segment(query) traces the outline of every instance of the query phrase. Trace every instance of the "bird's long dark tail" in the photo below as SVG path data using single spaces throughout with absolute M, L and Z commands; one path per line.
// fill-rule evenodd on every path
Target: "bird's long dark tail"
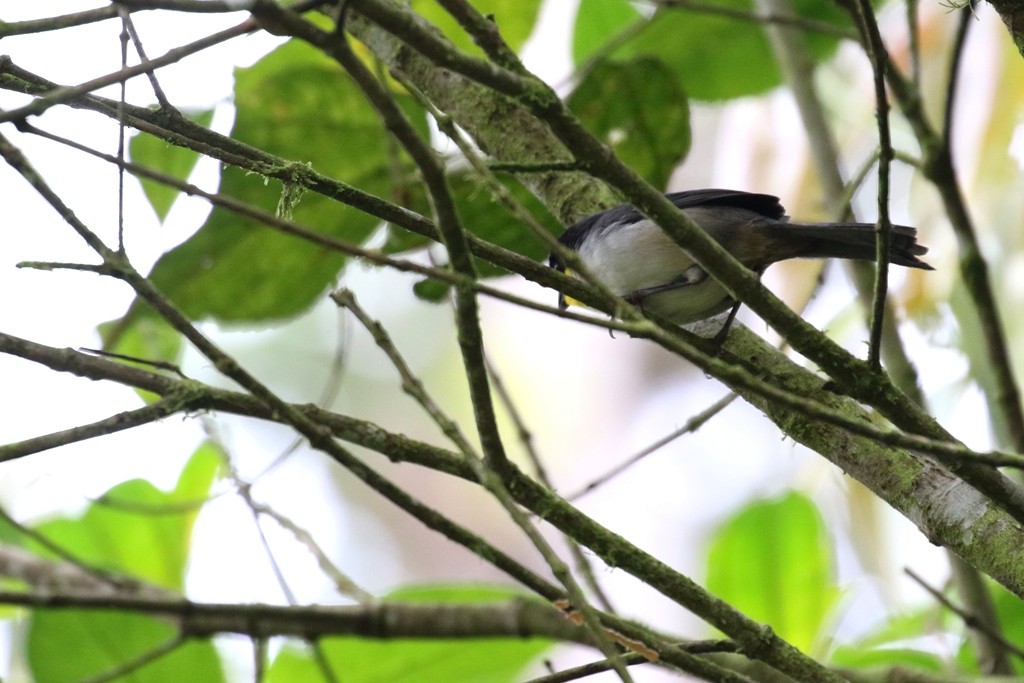
M 800 252 L 795 256 L 809 258 L 839 258 L 876 261 L 876 244 L 875 225 L 864 223 L 823 223 L 819 224 L 786 224 L 784 228 L 790 238 L 798 236 L 802 238 Z M 908 226 L 893 226 L 889 254 L 889 262 L 899 265 L 933 271 L 931 266 L 919 258 L 929 250 L 916 242 L 916 230 Z

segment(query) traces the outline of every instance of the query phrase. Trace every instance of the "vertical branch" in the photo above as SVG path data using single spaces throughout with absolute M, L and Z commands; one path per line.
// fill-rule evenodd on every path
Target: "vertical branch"
M 814 85 L 813 77 L 814 63 L 810 56 L 802 32 L 797 28 L 779 24 L 767 24 L 765 29 L 787 84 L 791 88 L 807 133 L 812 160 L 827 204 L 838 208 L 848 206 L 847 192 L 839 166 L 839 153 L 835 138 L 828 124 L 825 109 Z M 906 380 L 901 384 L 904 391 L 911 387 L 917 392 L 917 374 L 903 347 L 894 323 L 895 316 L 890 312 L 882 317 L 880 346 L 885 355 L 887 365 L 903 370 L 900 374 Z M 867 264 L 851 263 L 847 265 L 854 275 L 853 280 L 863 301 L 874 301 Z M 793 12 L 788 0 L 757 0 L 757 6 L 764 14 L 792 16 Z M 849 209 L 843 208 L 843 214 L 849 214 Z
M 871 4 L 868 0 L 858 0 L 851 11 L 859 25 L 864 46 L 872 65 L 876 104 L 876 111 L 879 139 L 878 170 L 878 215 L 876 229 L 876 274 L 872 309 L 869 354 L 869 365 L 879 369 L 882 331 L 885 317 L 892 226 L 888 211 L 890 171 L 893 154 L 889 124 L 889 106 L 886 88 L 886 76 L 888 57 Z
M 891 66 L 888 73 L 890 89 L 912 129 L 922 150 L 922 173 L 936 188 L 958 242 L 960 272 L 978 321 L 963 321 L 963 325 L 976 325 L 983 336 L 986 356 L 991 367 L 992 385 L 982 384 L 1000 443 L 1007 443 L 1018 452 L 1024 451 L 1024 409 L 1012 364 L 1002 322 L 990 281 L 988 265 L 982 253 L 953 162 L 951 138 L 962 46 L 967 32 L 967 23 L 974 16 L 972 4 L 962 9 L 961 27 L 958 33 L 958 44 L 954 46 L 947 85 L 944 130 L 940 133 L 933 128 L 924 111 L 920 93 Z
M 125 128 L 124 111 L 126 100 L 127 80 L 122 80 L 119 85 L 119 96 L 117 108 L 118 136 L 117 157 L 122 162 L 118 167 L 118 224 L 117 229 L 118 251 L 124 254 L 124 185 L 125 171 L 123 163 L 125 159 Z M 119 8 L 119 14 L 121 15 L 122 29 L 119 37 L 120 43 L 121 69 L 127 69 L 127 47 L 129 39 L 128 30 L 129 15 L 124 8 Z

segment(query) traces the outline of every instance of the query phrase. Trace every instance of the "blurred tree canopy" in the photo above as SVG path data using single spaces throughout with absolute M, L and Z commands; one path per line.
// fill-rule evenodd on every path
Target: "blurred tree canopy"
M 563 82 L 545 83 L 521 62 L 547 16 L 540 0 L 296 0 L 122 0 L 65 15 L 0 22 L 0 155 L 4 157 L 5 243 L 30 226 L 14 214 L 12 197 L 32 194 L 31 211 L 55 216 L 87 256 L 69 261 L 60 247 L 17 264 L 26 272 L 94 274 L 127 284 L 133 299 L 117 320 L 94 319 L 102 350 L 73 350 L 76 338 L 51 346 L 0 325 L 0 353 L 43 369 L 132 388 L 132 405 L 96 420 L 66 425 L 0 446 L 4 468 L 177 416 L 206 430 L 170 489 L 128 476 L 76 513 L 0 521 L 12 681 L 238 680 L 240 667 L 267 681 L 543 681 L 596 680 L 819 681 L 997 681 L 1024 674 L 1024 491 L 1017 471 L 1024 463 L 1020 359 L 1021 145 L 1024 81 L 1014 3 L 992 3 L 1008 26 L 982 74 L 964 64 L 968 37 L 985 18 L 970 1 L 938 11 L 922 3 L 857 0 L 582 0 L 561 34 L 572 72 Z M 837 466 L 949 553 L 952 579 L 926 605 L 892 612 L 852 641 L 834 637 L 844 602 L 834 535 L 813 498 L 794 490 L 748 502 L 716 523 L 699 580 L 673 566 L 671 548 L 648 548 L 620 525 L 559 494 L 494 363 L 482 303 L 494 299 L 553 325 L 601 328 L 683 359 L 754 407 L 782 434 Z M 940 272 L 906 274 L 897 290 L 868 263 L 852 270 L 861 300 L 854 354 L 806 321 L 664 200 L 662 192 L 712 177 L 710 157 L 727 152 L 769 170 L 778 156 L 799 156 L 800 195 L 789 209 L 837 219 L 860 212 L 915 220 Z M 258 444 L 268 423 L 366 486 L 336 513 L 357 516 L 369 490 L 434 535 L 417 559 L 428 565 L 457 546 L 464 566 L 489 565 L 504 583 L 482 586 L 470 570 L 452 572 L 441 585 L 400 587 L 384 595 L 362 588 L 322 537 L 254 495 L 219 424 L 229 417 Z M 566 277 L 544 265 L 565 225 L 622 201 L 652 217 L 785 344 L 737 326 L 720 347 L 701 329 L 681 329 L 647 317 L 594 282 Z M 379 348 L 391 389 L 385 399 L 351 396 L 349 406 L 378 401 L 379 420 L 312 395 L 291 396 L 218 341 L 217 330 L 275 328 L 311 317 L 327 301 Z M 299 601 L 272 560 L 284 599 L 275 604 L 196 600 L 187 586 L 188 571 L 204 561 L 195 525 L 223 496 L 237 497 L 252 517 L 291 538 L 331 588 L 331 607 Z M 942 424 L 916 367 L 920 347 L 950 347 L 968 370 L 949 381 L 977 388 L 985 408 L 972 423 L 995 447 L 971 449 Z M 425 332 L 405 348 L 348 279 L 357 269 L 378 303 L 410 292 L 433 305 L 429 325 L 443 326 L 459 351 L 443 382 L 426 381 L 413 357 L 436 338 Z M 201 63 L 252 35 L 276 36 L 272 49 L 234 73 L 233 90 L 207 106 L 181 106 L 161 85 L 162 74 L 183 59 Z M 117 26 L 123 47 L 121 67 L 71 83 L 18 57 L 33 42 L 57 45 L 91 26 Z M 48 179 L 57 162 L 38 153 L 41 144 L 97 159 L 119 175 L 96 182 L 95 201 L 118 209 L 117 224 L 97 224 Z M 178 205 L 197 199 L 210 207 L 197 226 L 146 263 L 133 246 L 143 241 L 118 186 L 137 182 L 158 223 L 170 222 Z M 606 590 L 609 568 L 698 618 L 697 627 L 652 625 L 644 603 Z M 740 133 L 728 116 L 781 95 L 802 138 L 795 148 L 765 120 Z M 208 32 L 159 54 L 147 53 L 142 19 L 185 19 Z M 113 155 L 83 138 L 78 117 L 102 118 L 124 136 Z M 556 290 L 587 304 L 601 314 L 557 310 Z M 217 376 L 207 381 L 181 371 L 190 353 Z M 511 552 L 484 517 L 509 527 L 522 544 Z M 245 666 L 237 658 L 224 634 L 238 634 L 252 647 Z M 956 112 L 983 92 L 992 98 L 960 125 Z M 216 189 L 195 179 L 203 163 L 217 165 Z M 679 432 L 693 431 L 728 405 L 727 399 Z M 330 358 L 306 358 L 320 376 L 331 376 Z M 301 360 L 281 356 L 277 373 L 297 373 Z M 577 646 L 578 667 L 558 658 L 568 643 Z M 573 355 L 557 338 L 545 342 L 550 355 Z M 271 478 L 294 444 L 258 475 Z M 465 411 L 451 410 L 450 392 L 467 397 Z M 524 280 L 546 288 L 540 298 L 517 286 Z M 216 123 L 230 99 L 230 131 Z M 938 632 L 947 649 L 920 645 Z M 117 91 L 125 83 L 147 82 L 147 90 Z M 768 170 L 747 178 L 783 183 Z M 528 404 L 552 387 L 531 386 Z M 410 485 L 409 467 L 431 485 Z M 969 128 L 970 156 L 957 146 Z M 409 411 L 427 426 L 398 419 Z

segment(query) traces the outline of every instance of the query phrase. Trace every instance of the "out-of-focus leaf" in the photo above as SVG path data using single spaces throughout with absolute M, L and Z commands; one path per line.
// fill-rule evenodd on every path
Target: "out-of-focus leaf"
M 448 683 L 517 683 L 525 667 L 551 645 L 550 641 L 538 639 L 504 639 L 496 638 L 465 640 L 394 639 L 378 640 L 345 637 L 320 640 L 320 647 L 330 666 L 337 672 L 343 672 L 345 683 L 420 683 L 424 681 L 444 681 Z M 520 594 L 503 589 L 474 586 L 447 586 L 410 589 L 396 592 L 387 598 L 396 601 L 419 602 L 470 603 L 511 598 Z M 268 670 L 268 683 L 297 683 L 318 679 L 315 661 L 305 648 L 288 646 L 283 648 Z
M 666 9 L 658 11 L 647 25 L 632 36 L 613 52 L 614 59 L 623 59 L 648 56 L 662 60 L 680 79 L 690 97 L 700 100 L 721 100 L 764 92 L 780 84 L 781 76 L 761 23 L 736 18 L 698 9 Z M 796 16 L 846 27 L 850 26 L 849 16 L 834 3 L 811 0 L 793 0 L 792 8 Z M 821 60 L 831 54 L 838 43 L 837 37 L 809 31 L 804 33 L 811 56 Z M 707 4 L 730 10 L 751 11 L 750 0 L 713 0 Z
M 297 40 L 283 45 L 251 67 L 237 71 L 234 97 L 238 113 L 231 137 L 380 195 L 398 190 L 394 173 L 408 180 L 414 178 L 403 155 L 394 156 L 377 117 L 360 92 L 335 62 Z M 346 259 L 341 253 L 281 233 L 216 207 L 200 231 L 158 260 L 151 274 L 152 281 L 194 320 L 210 317 L 223 321 L 262 321 L 286 318 L 305 310 L 336 278 Z M 377 219 L 313 193 L 305 193 L 292 212 L 294 221 L 330 236 L 360 244 L 379 223 Z M 222 174 L 220 191 L 264 211 L 275 213 L 284 189 L 280 183 L 229 166 Z M 416 112 L 407 95 L 397 94 L 407 112 Z M 426 131 L 425 115 L 420 110 L 414 125 Z
M 830 656 L 830 665 L 835 667 L 855 669 L 867 669 L 900 667 L 916 671 L 939 672 L 944 670 L 944 664 L 941 658 L 934 654 L 914 649 L 893 647 L 894 648 L 863 649 L 859 647 L 843 646 L 837 648 Z
M 1018 644 L 1024 643 L 1024 602 L 1005 588 L 993 581 L 986 581 L 992 592 L 1001 634 L 1010 642 Z M 1010 657 L 1014 668 L 1014 672 L 1019 676 L 1024 676 L 1024 664 L 1019 657 Z
M 27 645 L 28 660 L 35 683 L 75 683 L 93 678 L 117 668 L 175 639 L 178 631 L 172 623 L 154 618 L 126 613 L 70 610 L 54 611 L 39 610 L 33 614 Z M 214 683 L 226 680 L 215 646 L 209 640 L 190 640 L 171 652 L 124 675 L 109 679 L 118 683 L 179 683 L 183 681 Z
M 450 286 L 448 283 L 433 279 L 424 279 L 413 284 L 413 293 L 420 299 L 432 303 L 438 303 L 444 300 L 448 293 Z
M 1009 642 L 1017 644 L 1024 642 L 1024 602 L 995 581 L 986 580 L 996 612 L 999 634 Z M 971 640 L 965 638 L 957 655 L 957 661 L 965 672 L 978 673 L 980 669 L 976 651 Z M 1024 676 L 1024 666 L 1019 657 L 1009 656 L 1015 675 Z M 958 630 L 963 628 L 958 619 L 957 624 Z M 954 602 L 964 602 L 955 598 Z
M 942 627 L 943 615 L 933 604 L 925 608 L 893 615 L 854 642 L 851 646 L 863 650 L 877 648 L 885 648 L 931 634 Z
M 838 595 L 830 549 L 824 524 L 814 504 L 804 496 L 792 492 L 780 498 L 754 503 L 741 511 L 720 528 L 713 539 L 709 550 L 707 585 L 710 590 L 756 620 L 767 623 L 784 638 L 807 653 L 817 641 Z
M 492 17 L 503 39 L 514 50 L 519 50 L 533 30 L 541 2 L 537 0 L 474 0 L 472 4 L 482 15 Z M 480 54 L 480 50 L 475 45 L 469 35 L 461 28 L 456 20 L 434 0 L 415 0 L 411 3 L 413 9 L 437 27 L 459 48 Z
M 204 444 L 193 454 L 183 471 L 175 490 L 169 493 L 161 491 L 147 481 L 136 479 L 117 484 L 89 507 L 80 519 L 58 519 L 45 522 L 35 528 L 41 535 L 90 565 L 139 578 L 175 591 L 182 591 L 192 527 L 198 512 L 198 505 L 185 505 L 202 502 L 221 464 L 213 447 Z
M 117 485 L 89 507 L 81 518 L 49 521 L 36 527 L 36 531 L 89 565 L 125 574 L 178 591 L 182 590 L 191 531 L 201 502 L 206 496 L 222 462 L 214 446 L 203 445 L 190 457 L 173 492 L 166 493 L 139 479 Z M 168 621 L 134 614 L 89 610 L 33 611 L 27 646 L 29 663 L 36 683 L 69 683 L 89 679 L 113 670 L 177 638 L 177 628 Z M 225 679 L 217 652 L 210 641 L 191 641 L 137 670 L 111 680 L 153 683 L 187 681 L 217 682 Z
M 574 63 L 579 67 L 589 59 L 613 37 L 621 31 L 635 22 L 641 20 L 641 15 L 629 0 L 581 0 L 576 17 L 573 34 L 572 55 Z
M 129 143 L 129 154 L 132 161 L 182 181 L 186 180 L 199 159 L 198 153 L 188 149 L 172 145 L 147 133 L 140 132 L 133 137 Z M 145 195 L 161 221 L 165 219 L 180 192 L 176 189 L 150 179 L 141 179 L 141 185 Z M 213 109 L 194 112 L 183 112 L 201 126 L 209 126 L 214 114 Z
M 211 442 L 205 442 L 197 448 L 184 467 L 170 496 L 175 503 L 184 504 L 202 501 L 209 495 L 211 487 L 221 473 L 225 462 L 224 454 L 218 446 Z M 189 522 L 193 523 L 198 513 L 198 508 L 182 511 L 186 517 L 190 517 Z
M 678 83 L 678 79 L 657 59 L 645 58 L 623 62 L 604 62 L 589 71 L 569 99 L 568 104 L 587 127 L 613 149 L 619 158 L 657 187 L 665 188 L 672 171 L 685 156 L 691 143 L 688 102 Z

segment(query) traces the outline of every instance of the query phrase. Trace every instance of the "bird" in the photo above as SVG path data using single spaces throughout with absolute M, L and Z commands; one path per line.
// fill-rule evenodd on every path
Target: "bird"
M 655 223 L 631 205 L 625 203 L 589 216 L 568 227 L 557 241 L 576 253 L 588 271 L 617 295 L 641 309 L 679 325 L 701 321 L 733 308 L 721 332 L 726 332 L 739 307 L 730 294 Z M 849 222 L 827 223 L 791 223 L 778 196 L 725 189 L 700 189 L 666 193 L 667 199 L 750 270 L 761 276 L 772 263 L 795 258 L 835 258 L 874 261 L 876 257 L 876 224 Z M 888 256 L 890 263 L 930 271 L 933 267 L 919 258 L 929 250 L 916 242 L 916 230 L 909 226 L 893 225 Z M 558 253 L 552 253 L 548 265 L 566 274 L 574 274 Z M 578 303 L 560 293 L 558 303 L 561 310 Z

